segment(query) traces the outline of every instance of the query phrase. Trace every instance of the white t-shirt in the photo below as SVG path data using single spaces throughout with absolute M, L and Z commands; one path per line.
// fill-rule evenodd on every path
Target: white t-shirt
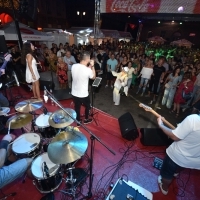
M 180 123 L 176 129 L 172 131 L 174 135 L 180 139 L 182 139 L 180 141 L 176 141 L 171 144 L 167 149 L 166 151 L 169 157 L 177 164 L 182 167 L 188 168 L 199 169 L 200 169 L 200 116 L 196 114 L 192 114 L 187 117 L 182 123 Z
M 143 78 L 150 79 L 151 76 L 153 72 L 153 68 L 151 68 L 143 67 L 140 73 L 141 74 L 143 75 L 141 77 Z
M 62 57 L 62 54 L 60 53 L 65 53 L 65 50 L 64 49 L 60 49 L 57 53 L 57 57 Z
M 79 63 L 77 64 L 72 65 L 71 74 L 72 72 L 72 90 L 71 94 L 74 96 L 82 98 L 83 97 L 87 97 L 89 95 L 88 90 L 88 84 L 89 78 L 93 78 L 95 76 L 90 68 L 85 66 L 86 65 L 80 64 Z

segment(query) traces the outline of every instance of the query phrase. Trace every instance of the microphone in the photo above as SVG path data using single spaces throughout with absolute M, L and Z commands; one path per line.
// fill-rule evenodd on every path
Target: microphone
M 46 86 L 44 86 L 44 94 L 43 96 L 44 98 L 46 104 L 48 100 L 47 90 L 46 92 Z
M 14 77 L 18 87 L 19 86 L 20 86 L 16 73 L 13 71 L 12 76 Z
M 47 162 L 42 163 L 44 164 L 44 171 L 47 177 L 49 177 L 49 169 L 46 163 Z

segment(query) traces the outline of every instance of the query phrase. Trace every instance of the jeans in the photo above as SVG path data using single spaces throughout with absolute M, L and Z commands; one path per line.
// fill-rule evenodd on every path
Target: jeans
M 9 102 L 5 96 L 0 92 L 0 107 L 9 107 Z
M 91 106 L 90 105 L 90 100 L 89 96 L 85 97 L 82 98 L 73 96 L 73 100 L 75 105 L 75 109 L 77 116 L 77 121 L 80 121 L 80 110 L 82 103 L 85 107 L 85 119 L 88 119 L 89 115 L 89 111 Z
M 157 80 L 153 78 L 150 80 L 149 86 L 149 90 L 151 93 L 153 88 L 153 92 L 156 96 L 158 94 L 158 90 L 157 92 L 159 84 L 160 80 L 160 79 Z
M 1 168 L 0 169 L 0 188 L 2 188 L 6 185 L 12 182 L 16 179 L 21 177 L 26 171 L 28 167 L 28 163 L 27 163 L 26 159 L 23 159 L 19 160 L 13 163 L 8 166 L 4 166 Z

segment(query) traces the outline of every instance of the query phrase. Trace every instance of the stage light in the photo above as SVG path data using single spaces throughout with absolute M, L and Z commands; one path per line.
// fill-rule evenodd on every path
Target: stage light
M 179 23 L 182 24 L 182 22 Z
M 174 23 L 174 20 L 172 20 L 172 23 Z
M 183 6 L 181 6 L 178 8 L 178 12 L 183 12 L 184 10 Z
M 160 24 L 160 21 L 157 22 Z
M 83 15 L 86 15 L 86 12 L 83 12 Z
M 77 11 L 77 15 L 81 14 L 79 13 L 81 12 Z
M 130 18 L 130 16 L 127 17 Z

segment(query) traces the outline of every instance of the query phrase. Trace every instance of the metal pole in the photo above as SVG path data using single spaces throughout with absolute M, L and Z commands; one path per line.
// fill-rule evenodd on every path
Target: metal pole
M 17 34 L 18 38 L 19 45 L 20 49 L 22 49 L 23 43 L 20 30 L 19 25 L 19 23 L 15 13 L 15 8 L 14 7 L 13 0 L 10 0 L 10 4 L 12 9 L 13 15 L 14 20 Z

